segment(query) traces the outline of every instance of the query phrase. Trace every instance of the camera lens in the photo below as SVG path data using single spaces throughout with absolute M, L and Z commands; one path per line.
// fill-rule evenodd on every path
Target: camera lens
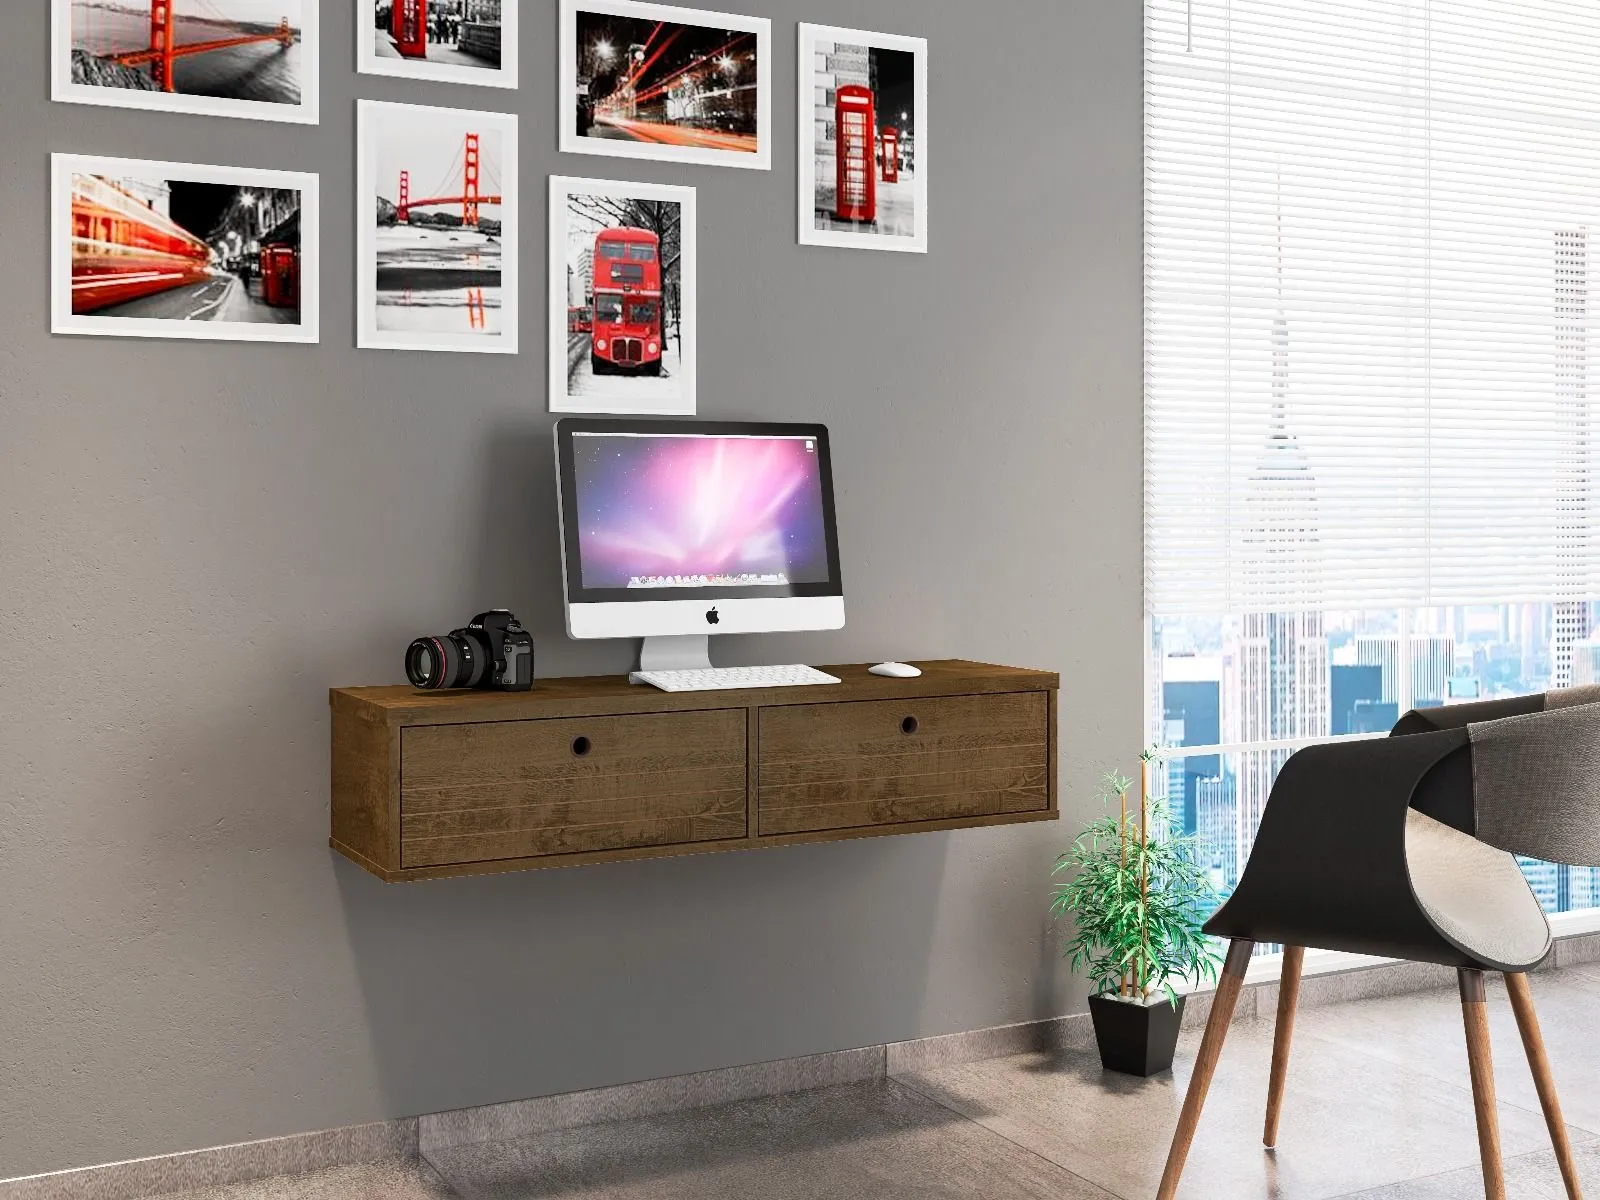
M 407 650 L 405 661 L 406 674 L 414 687 L 427 690 L 471 687 L 476 686 L 483 676 L 488 656 L 487 646 L 463 629 L 440 637 L 427 637 L 416 639 Z

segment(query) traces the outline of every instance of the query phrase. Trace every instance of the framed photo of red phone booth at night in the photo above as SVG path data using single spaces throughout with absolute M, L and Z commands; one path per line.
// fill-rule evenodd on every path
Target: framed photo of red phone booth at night
M 798 223 L 800 244 L 926 252 L 928 212 L 927 49 L 926 39 L 801 23 L 799 27 L 799 162 Z

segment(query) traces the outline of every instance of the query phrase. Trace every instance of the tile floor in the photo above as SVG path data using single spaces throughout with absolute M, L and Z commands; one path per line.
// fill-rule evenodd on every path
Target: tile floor
M 532 1138 L 439 1149 L 427 1162 L 378 1164 L 183 1194 L 166 1200 L 471 1200 L 585 1197 L 612 1200 L 831 1200 L 925 1198 L 1144 1200 L 1153 1196 L 1200 1036 L 1186 1032 L 1173 1073 L 1146 1081 L 1103 1073 L 1091 1050 L 1021 1055 L 668 1115 L 584 1126 Z M 1452 1200 L 1483 1195 L 1457 996 L 1450 989 L 1308 1009 L 1299 1018 L 1278 1151 L 1264 1152 L 1259 1141 L 1272 1034 L 1270 1021 L 1242 1021 L 1230 1034 L 1179 1195 L 1194 1200 L 1355 1200 Z M 1532 980 L 1548 1048 L 1586 1184 L 1600 1193 L 1600 964 L 1542 972 Z M 1492 986 L 1490 1002 L 1509 1195 L 1519 1200 L 1564 1196 L 1502 985 Z

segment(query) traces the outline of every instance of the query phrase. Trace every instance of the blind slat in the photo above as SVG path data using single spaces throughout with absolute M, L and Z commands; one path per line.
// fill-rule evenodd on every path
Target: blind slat
M 1600 532 L 1588 533 L 1600 507 L 1600 429 L 1591 429 L 1588 341 L 1600 311 L 1589 303 L 1590 254 L 1600 255 L 1600 6 L 1563 0 L 1332 0 L 1304 7 L 1275 0 L 1146 0 L 1146 603 L 1151 615 L 1410 607 L 1586 598 L 1600 593 Z

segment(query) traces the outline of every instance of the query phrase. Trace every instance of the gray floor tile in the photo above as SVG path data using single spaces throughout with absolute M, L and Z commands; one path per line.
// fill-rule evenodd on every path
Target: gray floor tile
M 613 1200 L 894 1200 L 949 1198 L 996 1200 L 1110 1200 L 1105 1192 L 891 1081 L 847 1085 L 687 1112 L 549 1132 L 526 1138 L 434 1150 L 430 1160 L 465 1200 L 530 1200 L 537 1197 L 603 1197 Z
M 1297 1038 L 1276 1154 L 1263 1151 L 1260 1141 L 1271 1044 L 1271 1024 L 1257 1021 L 1232 1028 L 1178 1194 L 1191 1200 L 1282 1198 L 1321 1200 L 1399 1180 L 1440 1173 L 1477 1163 L 1477 1146 L 1470 1092 L 1432 1075 L 1307 1034 Z M 1020 1056 L 906 1076 L 902 1081 L 1117 1195 L 1143 1200 L 1156 1190 L 1200 1036 L 1185 1032 L 1174 1072 L 1147 1081 L 1103 1072 L 1092 1053 Z M 1502 1105 L 1501 1134 L 1507 1155 L 1531 1153 L 1548 1145 L 1540 1114 Z
M 1485 1192 L 1480 1167 L 1474 1166 L 1441 1175 L 1383 1186 L 1353 1195 L 1341 1200 L 1481 1200 Z M 1517 1200 L 1566 1200 L 1566 1193 L 1551 1150 L 1512 1158 L 1505 1165 L 1507 1194 Z M 1591 1195 L 1600 1185 L 1600 1143 L 1591 1143 L 1574 1149 L 1584 1190 Z
M 1369 1000 L 1307 1012 L 1298 1020 L 1297 1029 L 1429 1074 L 1462 1087 L 1470 1086 L 1458 994 L 1454 988 L 1409 996 Z M 1567 1123 L 1600 1135 L 1600 1042 L 1592 1033 L 1600 1022 L 1600 973 L 1586 966 L 1537 973 L 1529 982 Z M 1488 976 L 1489 1011 L 1498 1097 L 1504 1102 L 1537 1112 L 1538 1101 L 1504 985 L 1498 976 Z
M 454 1200 L 456 1195 L 427 1163 L 412 1160 L 340 1167 L 197 1190 L 169 1193 L 152 1200 Z

